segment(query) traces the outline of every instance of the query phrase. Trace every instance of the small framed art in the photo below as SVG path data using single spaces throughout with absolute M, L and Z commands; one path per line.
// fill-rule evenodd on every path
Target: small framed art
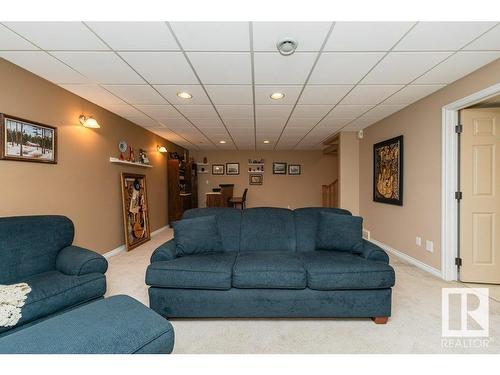
M 222 164 L 212 164 L 212 175 L 224 175 L 225 171 L 225 166 Z
M 239 175 L 240 173 L 240 164 L 238 163 L 226 163 L 226 174 L 229 175 Z
M 301 165 L 297 164 L 289 164 L 288 167 L 288 174 L 291 175 L 300 175 L 301 173 Z
M 249 184 L 252 185 L 262 185 L 263 183 L 263 175 L 261 174 L 250 174 L 249 177 Z
M 273 162 L 273 174 L 279 174 L 286 175 L 287 173 L 287 163 L 285 162 Z

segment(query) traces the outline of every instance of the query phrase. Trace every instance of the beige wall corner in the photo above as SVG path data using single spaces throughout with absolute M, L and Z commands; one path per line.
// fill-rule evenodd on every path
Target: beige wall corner
M 341 132 L 339 138 L 339 206 L 350 211 L 355 215 L 359 215 L 359 141 L 357 137 L 357 132 Z

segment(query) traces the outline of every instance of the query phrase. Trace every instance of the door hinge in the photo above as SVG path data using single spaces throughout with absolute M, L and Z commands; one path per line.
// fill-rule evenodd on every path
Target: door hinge
M 455 199 L 458 200 L 462 200 L 462 192 L 460 191 L 456 191 L 455 194 Z
M 462 265 L 462 258 L 458 257 L 456 257 L 455 260 L 455 264 L 457 267 L 461 267 Z
M 455 127 L 455 131 L 457 134 L 461 134 L 463 131 L 463 125 L 456 125 Z

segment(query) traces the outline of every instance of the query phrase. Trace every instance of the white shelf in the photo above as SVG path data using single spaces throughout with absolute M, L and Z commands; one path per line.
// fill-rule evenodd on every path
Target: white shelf
M 207 166 L 210 164 L 206 163 L 194 163 L 198 166 Z
M 125 160 L 121 160 L 118 158 L 110 157 L 109 161 L 112 163 L 119 164 L 134 166 L 146 168 L 151 168 L 154 166 L 141 163 L 127 161 Z
M 248 171 L 248 173 L 257 174 L 262 174 L 265 172 L 263 171 Z
M 248 163 L 249 166 L 264 166 L 264 163 Z

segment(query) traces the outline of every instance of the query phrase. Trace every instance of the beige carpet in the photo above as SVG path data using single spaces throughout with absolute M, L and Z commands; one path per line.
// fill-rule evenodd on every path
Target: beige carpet
M 396 271 L 396 285 L 393 290 L 393 314 L 387 325 L 376 325 L 369 319 L 182 319 L 171 320 L 175 329 L 176 341 L 174 353 L 368 353 L 500 353 L 500 287 L 491 286 L 490 311 L 490 338 L 488 348 L 443 348 L 441 342 L 441 288 L 446 287 L 463 287 L 464 284 L 443 281 L 411 265 L 405 263 L 396 258 L 391 258 L 391 263 Z M 126 294 L 148 304 L 147 288 L 144 282 L 145 272 L 152 250 L 173 236 L 171 230 L 167 228 L 146 244 L 127 253 L 122 253 L 109 259 L 110 267 L 107 274 L 108 286 L 107 295 Z

